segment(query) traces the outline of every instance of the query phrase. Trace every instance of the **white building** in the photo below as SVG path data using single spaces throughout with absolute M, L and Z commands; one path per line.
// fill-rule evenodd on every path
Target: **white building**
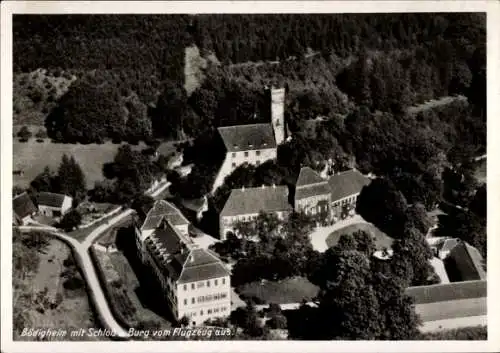
M 165 299 L 175 318 L 179 320 L 184 316 L 188 317 L 191 325 L 200 325 L 208 319 L 229 316 L 231 309 L 230 288 L 230 274 L 227 268 L 213 252 L 198 247 L 190 238 L 188 234 L 189 223 L 175 207 L 165 201 L 156 201 L 153 207 L 149 212 L 141 228 L 136 228 L 136 236 L 140 257 L 144 263 L 152 269 L 163 289 Z
M 276 159 L 277 155 L 277 146 L 285 141 L 286 135 L 286 129 L 284 117 L 284 110 L 285 88 L 276 89 L 272 87 L 269 91 L 271 106 L 271 123 L 239 125 L 223 127 L 219 127 L 218 131 L 224 145 L 226 152 L 224 160 L 214 182 L 212 193 L 221 185 L 222 185 L 226 176 L 239 166 L 246 163 L 258 166 L 266 161 Z
M 228 232 L 234 230 L 234 225 L 239 221 L 249 221 L 256 218 L 260 212 L 271 214 L 275 214 L 280 219 L 284 219 L 293 211 L 288 199 L 288 188 L 285 186 L 261 186 L 263 187 L 251 188 L 233 189 L 224 207 L 219 216 L 219 225 L 220 239 L 225 240 Z
M 48 217 L 61 217 L 71 209 L 73 200 L 72 197 L 62 194 L 53 193 L 47 192 L 40 192 L 37 196 L 37 200 L 39 212 L 41 214 Z

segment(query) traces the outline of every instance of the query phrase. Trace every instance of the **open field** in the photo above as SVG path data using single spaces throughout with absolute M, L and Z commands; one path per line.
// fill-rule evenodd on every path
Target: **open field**
M 346 234 L 351 234 L 357 231 L 363 231 L 367 232 L 372 235 L 375 239 L 375 243 L 377 250 L 381 250 L 384 248 L 391 248 L 393 239 L 388 236 L 373 225 L 369 223 L 356 223 L 358 224 L 349 225 L 343 228 L 337 230 L 331 233 L 326 239 L 326 244 L 331 247 L 337 244 L 339 240 L 341 235 Z
M 487 314 L 486 305 L 487 298 L 482 298 L 476 298 L 448 301 L 444 301 L 435 303 L 421 304 L 415 306 L 416 313 L 420 315 L 422 321 L 433 321 L 463 317 L 485 315 Z
M 50 167 L 52 171 L 56 171 L 61 161 L 63 154 L 72 155 L 80 165 L 85 174 L 88 188 L 93 188 L 95 182 L 104 179 L 102 172 L 103 163 L 112 162 L 120 144 L 113 144 L 109 142 L 101 145 L 95 144 L 81 145 L 83 144 L 58 144 L 50 142 L 46 140 L 42 143 L 37 143 L 34 138 L 27 142 L 23 143 L 16 140 L 13 141 L 13 170 L 22 170 L 24 174 L 21 176 L 14 176 L 13 184 L 23 187 L 27 186 L 46 166 Z M 144 144 L 141 144 L 134 148 L 144 148 Z
M 254 282 L 238 287 L 240 295 L 248 297 L 252 297 L 254 296 L 268 303 L 275 303 L 279 304 L 296 303 L 300 302 L 304 299 L 309 301 L 318 294 L 319 288 L 303 277 L 295 277 L 276 282 L 272 281 L 266 281 L 262 284 L 259 282 Z

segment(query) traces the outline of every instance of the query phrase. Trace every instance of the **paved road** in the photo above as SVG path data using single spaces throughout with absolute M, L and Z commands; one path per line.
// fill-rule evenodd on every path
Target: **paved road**
M 326 242 L 328 235 L 337 230 L 341 229 L 350 225 L 361 223 L 367 223 L 360 215 L 356 215 L 351 218 L 339 221 L 331 226 L 323 227 L 317 227 L 309 236 L 312 245 L 315 251 L 324 252 L 329 248 Z
M 73 238 L 51 227 L 19 227 L 20 231 L 42 230 L 47 232 L 59 239 L 67 243 L 74 250 L 75 259 L 81 270 L 89 290 L 90 297 L 96 309 L 98 317 L 104 327 L 105 328 L 114 332 L 117 337 L 125 339 L 129 337 L 127 330 L 122 327 L 115 319 L 111 311 L 94 266 L 89 253 L 89 248 L 95 240 L 111 227 L 133 212 L 134 211 L 129 209 L 121 213 L 96 229 L 82 242 L 80 242 Z

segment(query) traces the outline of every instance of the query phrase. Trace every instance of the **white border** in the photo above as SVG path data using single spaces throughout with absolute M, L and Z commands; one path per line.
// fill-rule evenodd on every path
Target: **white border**
M 157 352 L 230 352 L 234 351 L 249 352 L 272 351 L 278 352 L 377 351 L 397 352 L 408 351 L 431 352 L 435 351 L 448 352 L 500 351 L 500 320 L 498 280 L 500 276 L 500 256 L 494 256 L 500 245 L 500 241 L 494 231 L 499 229 L 499 217 L 495 217 L 495 207 L 500 205 L 500 177 L 499 158 L 494 157 L 500 148 L 500 139 L 496 135 L 500 128 L 498 70 L 500 42 L 499 35 L 500 6 L 498 2 L 481 0 L 457 1 L 261 1 L 166 1 L 144 2 L 44 1 L 7 1 L 1 3 L 1 161 L 1 213 L 3 221 L 1 225 L 1 272 L 2 276 L 1 301 L 1 350 L 7 352 L 66 352 L 109 351 L 134 352 L 138 351 Z M 261 342 L 255 341 L 197 342 L 56 342 L 12 342 L 12 253 L 11 224 L 12 152 L 12 13 L 215 13 L 223 13 L 308 13 L 443 12 L 487 12 L 488 50 L 488 70 L 487 74 L 488 96 L 488 153 L 490 157 L 487 161 L 488 184 L 488 285 L 488 341 L 424 342 L 417 341 L 379 342 L 324 341 L 320 342 L 288 341 Z

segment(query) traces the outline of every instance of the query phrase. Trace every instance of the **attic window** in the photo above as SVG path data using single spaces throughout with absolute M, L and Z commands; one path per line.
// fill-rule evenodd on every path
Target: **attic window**
M 263 146 L 267 146 L 267 142 L 265 142 L 264 141 Z
M 240 147 L 236 144 L 235 144 L 232 146 L 236 149 L 237 149 Z
M 248 145 L 250 148 L 253 147 L 253 144 L 249 143 Z

